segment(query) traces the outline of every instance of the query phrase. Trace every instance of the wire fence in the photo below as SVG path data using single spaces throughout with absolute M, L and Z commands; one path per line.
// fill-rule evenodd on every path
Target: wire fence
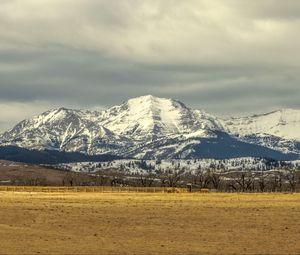
M 33 192 L 56 193 L 88 192 L 103 193 L 216 193 L 220 192 L 231 193 L 297 193 L 300 191 L 280 191 L 272 192 L 268 191 L 264 192 L 256 191 L 244 191 L 246 192 L 238 191 L 232 191 L 234 190 L 226 191 L 220 191 L 212 189 L 202 188 L 195 188 L 191 189 L 187 188 L 163 187 L 129 187 L 101 186 L 0 186 L 0 192 Z
M 187 193 L 189 189 L 183 188 L 158 187 L 123 187 L 101 186 L 78 186 L 68 187 L 40 186 L 0 186 L 0 192 L 43 192 L 47 193 L 56 192 L 88 192 L 111 193 L 119 193 L 137 192 L 146 193 Z

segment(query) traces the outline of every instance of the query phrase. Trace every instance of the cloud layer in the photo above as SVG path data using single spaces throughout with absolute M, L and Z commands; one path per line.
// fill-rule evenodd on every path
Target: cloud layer
M 108 106 L 119 103 L 131 97 L 147 94 L 176 98 L 195 108 L 204 108 L 218 115 L 243 114 L 267 111 L 283 107 L 300 108 L 299 48 L 300 40 L 298 29 L 300 22 L 300 2 L 293 0 L 282 1 L 270 0 L 240 1 L 242 0 L 186 0 L 129 0 L 119 1 L 97 0 L 2 0 L 0 4 L 0 107 L 0 131 L 12 125 L 17 119 L 41 112 L 45 107 L 68 106 L 80 108 Z M 41 103 L 44 107 L 35 107 Z

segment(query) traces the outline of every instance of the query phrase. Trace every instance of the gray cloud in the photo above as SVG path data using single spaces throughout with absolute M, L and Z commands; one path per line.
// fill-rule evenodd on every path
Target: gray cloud
M 81 108 L 110 106 L 121 102 L 129 98 L 145 94 L 176 98 L 195 108 L 203 108 L 218 115 L 243 115 L 272 110 L 284 107 L 300 108 L 300 90 L 298 72 L 300 66 L 299 51 L 300 36 L 297 35 L 300 22 L 300 3 L 293 0 L 281 2 L 273 0 L 246 1 L 234 0 L 215 0 L 211 1 L 191 0 L 186 1 L 176 0 L 125 0 L 121 2 L 102 0 L 78 0 L 74 1 L 66 0 L 21 0 L 0 1 L 0 131 L 21 119 L 40 112 L 45 109 L 60 106 Z

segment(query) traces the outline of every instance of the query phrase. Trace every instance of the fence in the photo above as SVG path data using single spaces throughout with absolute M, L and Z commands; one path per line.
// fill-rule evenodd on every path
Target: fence
M 130 192 L 153 193 L 185 193 L 189 191 L 184 188 L 157 187 L 122 187 L 100 186 L 80 186 L 70 187 L 38 186 L 0 186 L 0 192 L 6 191 L 13 192 L 70 192 L 89 192 L 110 193 L 114 193 L 121 192 L 126 193 Z

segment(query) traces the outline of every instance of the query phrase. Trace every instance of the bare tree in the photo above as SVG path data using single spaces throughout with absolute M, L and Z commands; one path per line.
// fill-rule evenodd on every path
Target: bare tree
M 139 178 L 140 182 L 143 187 L 151 187 L 154 181 L 154 177 L 155 177 L 152 173 L 148 173 L 144 175 L 141 175 Z
M 180 170 L 178 171 L 174 171 L 170 170 L 170 172 L 169 170 L 167 174 L 167 178 L 169 186 L 170 187 L 176 187 L 182 176 L 184 172 L 185 171 Z
M 268 173 L 264 173 L 262 170 L 258 177 L 258 183 L 260 192 L 264 192 L 266 188 L 267 184 L 267 182 L 269 175 Z
M 293 192 L 295 192 L 296 188 L 297 181 L 296 178 L 296 171 L 293 169 L 288 169 L 287 171 L 286 169 L 285 177 L 288 182 L 290 189 Z
M 284 174 L 280 171 L 273 173 L 273 177 L 271 181 L 272 191 L 277 192 L 282 192 L 283 188 L 284 178 Z
M 221 186 L 222 180 L 221 174 L 214 172 L 216 171 L 211 171 L 210 174 L 210 182 L 211 182 L 214 189 L 219 190 L 220 186 Z
M 201 188 L 208 188 L 211 180 L 210 176 L 208 172 L 204 172 L 203 170 L 197 170 L 195 174 L 193 183 Z
M 241 172 L 238 177 L 235 178 L 235 182 L 238 184 L 239 188 L 239 190 L 243 192 L 251 190 L 255 189 L 254 188 L 254 175 L 250 172 Z
M 33 173 L 27 173 L 23 175 L 22 175 L 19 180 L 19 183 L 24 185 L 31 186 L 41 186 L 46 185 L 46 181 L 47 181 L 45 177 L 43 176 L 39 176 Z
M 95 185 L 98 186 L 102 186 L 106 185 L 108 181 L 108 177 L 105 176 L 99 172 L 97 174 L 96 172 L 95 179 Z
M 63 177 L 63 185 L 66 186 L 75 186 L 75 176 L 73 172 L 67 172 L 65 175 L 64 179 Z
M 163 171 L 158 172 L 159 179 L 161 180 L 161 186 L 164 187 L 168 186 L 169 187 L 175 187 L 177 186 L 179 181 L 183 178 L 184 171 L 182 170 L 177 170 L 179 171 L 173 170 L 167 169 L 169 170 Z

